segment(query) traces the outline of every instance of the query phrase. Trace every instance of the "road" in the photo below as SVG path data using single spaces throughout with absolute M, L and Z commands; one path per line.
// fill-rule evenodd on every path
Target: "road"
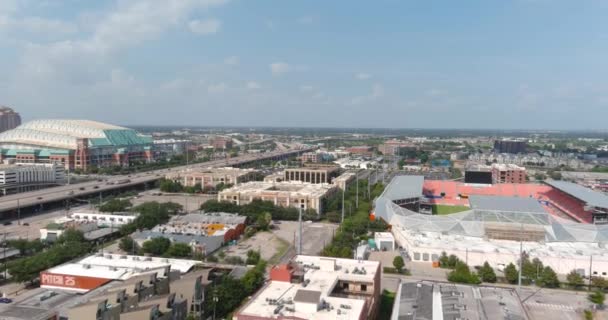
M 21 208 L 59 201 L 66 199 L 93 194 L 97 193 L 155 181 L 163 177 L 168 173 L 188 169 L 206 167 L 215 167 L 232 166 L 254 161 L 267 159 L 277 157 L 281 157 L 308 151 L 312 149 L 299 149 L 301 150 L 277 151 L 259 154 L 250 154 L 229 159 L 216 160 L 195 164 L 126 175 L 108 177 L 105 179 L 98 179 L 94 181 L 80 183 L 48 188 L 40 190 L 5 196 L 0 199 L 0 212 L 4 212 Z

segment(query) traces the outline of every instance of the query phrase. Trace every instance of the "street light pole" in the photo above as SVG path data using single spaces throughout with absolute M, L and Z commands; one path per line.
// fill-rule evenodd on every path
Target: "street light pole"
M 345 222 L 344 221 L 345 207 L 344 209 L 345 201 L 345 190 L 347 186 L 346 182 L 342 191 L 342 202 L 341 219 L 341 223 Z
M 358 203 L 359 193 L 358 189 L 359 191 L 358 174 L 359 173 L 357 170 L 356 175 L 356 204 L 355 206 L 358 210 Z

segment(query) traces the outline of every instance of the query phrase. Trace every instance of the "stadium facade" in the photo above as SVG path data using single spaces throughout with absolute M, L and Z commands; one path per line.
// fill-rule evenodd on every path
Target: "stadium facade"
M 139 134 L 134 130 L 118 126 L 87 120 L 35 120 L 24 124 L 14 129 L 0 133 L 0 160 L 13 159 L 21 163 L 62 163 L 66 168 L 86 170 L 92 166 L 125 166 L 134 161 L 148 162 L 152 160 L 152 151 L 153 141 L 151 137 Z
M 455 255 L 472 266 L 481 265 L 486 261 L 494 267 L 499 269 L 510 263 L 517 263 L 520 256 L 520 244 L 531 259 L 537 258 L 560 274 L 566 274 L 573 270 L 584 276 L 608 276 L 608 251 L 605 246 L 608 241 L 608 225 L 581 223 L 561 218 L 548 210 L 546 201 L 530 197 L 509 197 L 492 195 L 469 196 L 471 210 L 444 216 L 422 214 L 399 205 L 403 199 L 426 201 L 425 197 L 421 196 L 424 183 L 419 177 L 405 176 L 397 176 L 391 182 L 381 196 L 376 199 L 373 216 L 384 220 L 391 225 L 391 230 L 399 246 L 406 249 L 413 261 L 426 262 L 430 263 L 438 260 L 442 252 Z M 600 196 L 594 193 L 595 205 L 603 203 Z M 562 186 L 563 191 L 571 186 L 566 187 Z

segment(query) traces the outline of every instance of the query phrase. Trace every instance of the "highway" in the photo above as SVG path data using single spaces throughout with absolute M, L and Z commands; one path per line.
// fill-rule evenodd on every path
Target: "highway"
M 301 149 L 299 150 L 278 151 L 256 154 L 250 154 L 237 157 L 194 164 L 125 175 L 115 176 L 107 176 L 102 179 L 74 184 L 60 186 L 5 196 L 0 198 L 0 212 L 4 212 L 46 203 L 61 201 L 67 199 L 81 196 L 85 196 L 102 192 L 155 181 L 160 179 L 168 173 L 188 169 L 197 168 L 233 166 L 259 160 L 271 159 L 277 157 L 281 157 L 288 156 L 312 150 L 313 149 Z

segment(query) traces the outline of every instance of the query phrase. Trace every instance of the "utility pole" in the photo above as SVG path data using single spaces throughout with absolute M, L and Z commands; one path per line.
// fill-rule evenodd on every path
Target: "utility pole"
M 592 280 L 592 264 L 593 262 L 592 257 L 594 256 L 590 255 L 589 273 L 589 290 L 591 290 Z
M 344 209 L 345 201 L 345 190 L 347 186 L 346 182 L 342 191 L 342 202 L 341 219 L 341 223 L 343 223 L 344 222 L 345 208 Z
M 298 247 L 298 254 L 301 255 L 302 253 L 302 208 L 300 205 L 299 214 L 299 228 Z
M 358 204 L 359 200 L 358 202 L 359 196 L 359 185 L 358 181 L 359 171 L 357 171 L 356 174 L 356 202 L 355 206 L 358 210 Z
M 21 225 L 20 214 L 20 199 L 17 199 L 17 209 L 18 221 L 18 225 Z
M 523 239 L 522 241 L 523 235 L 523 223 L 524 222 L 520 223 L 520 245 L 519 264 L 518 283 L 518 290 L 521 292 L 522 271 L 523 249 Z

